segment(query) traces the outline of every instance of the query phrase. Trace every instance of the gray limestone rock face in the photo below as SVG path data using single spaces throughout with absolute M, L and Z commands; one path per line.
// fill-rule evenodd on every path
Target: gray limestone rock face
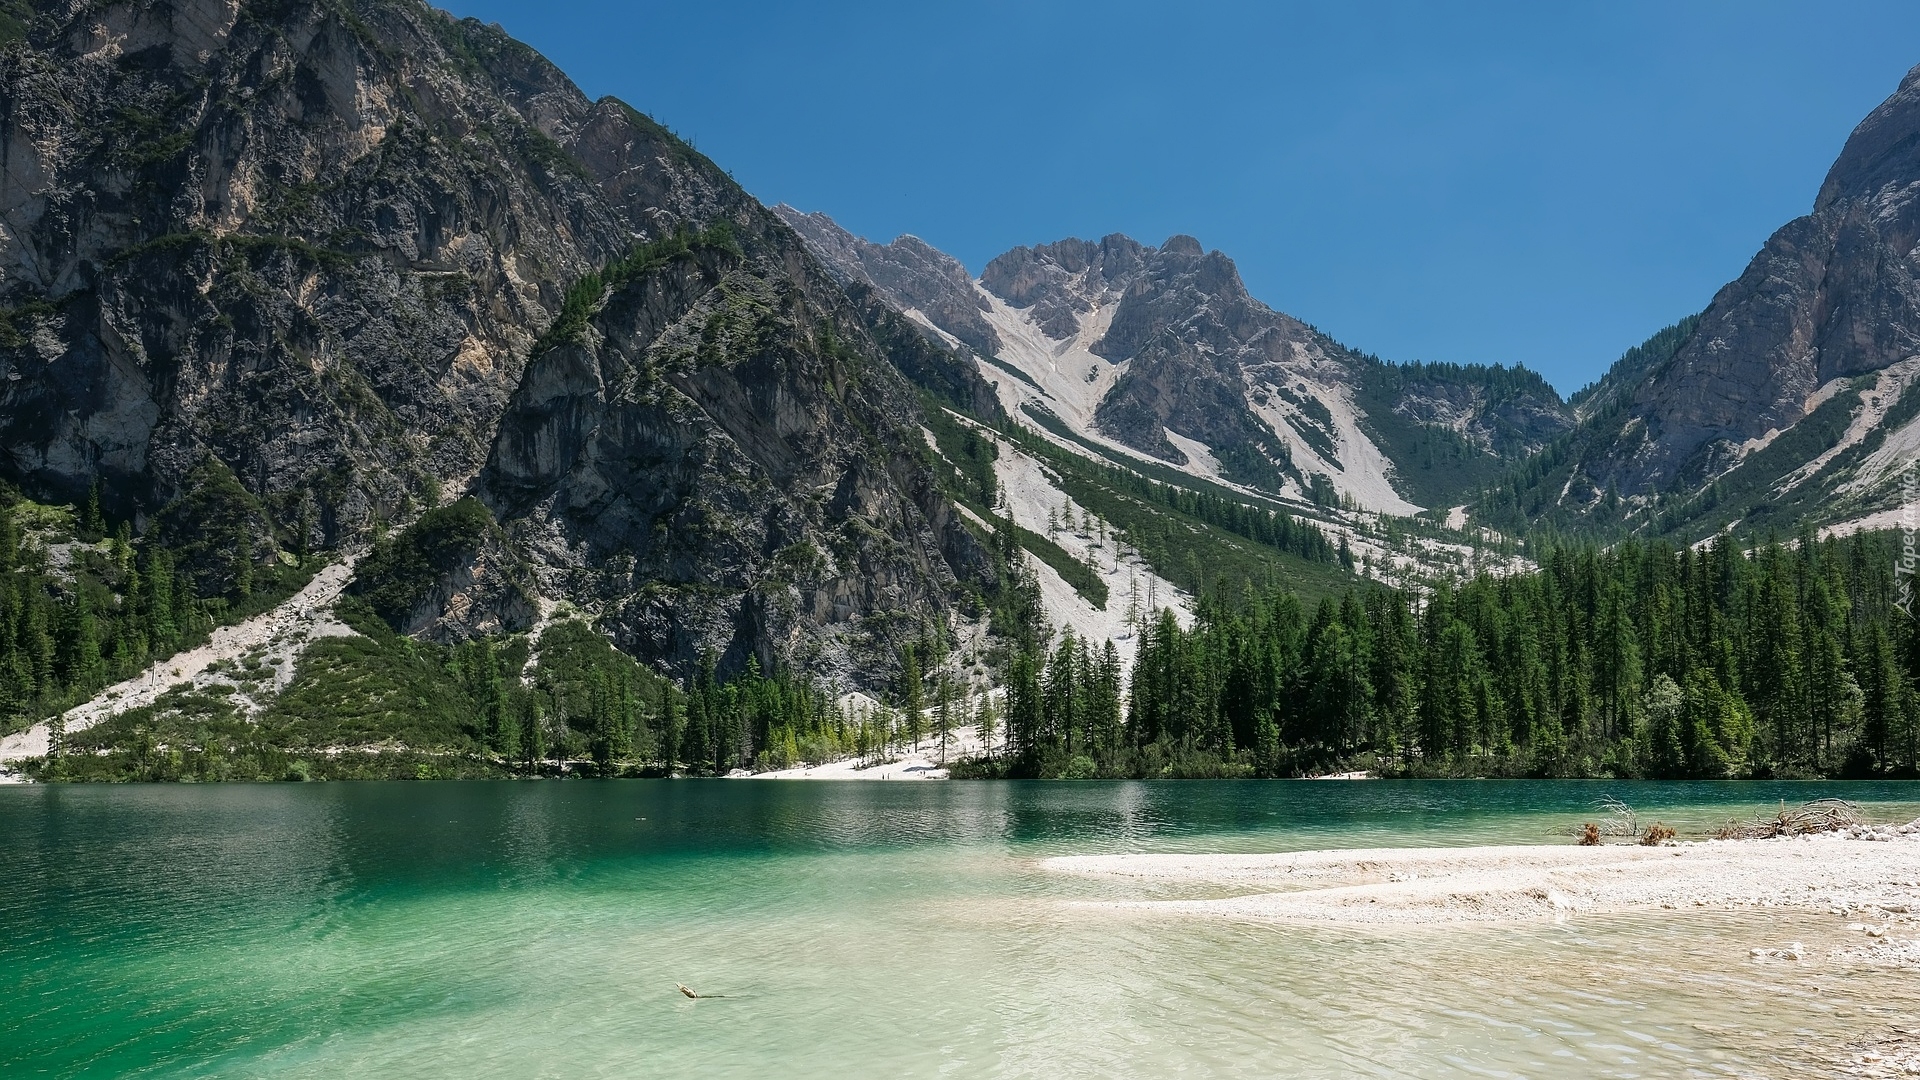
M 1125 235 L 1113 234 L 1097 242 L 1071 239 L 1050 244 L 1012 249 L 991 261 L 982 272 L 980 285 L 1016 308 L 1028 308 L 1043 331 L 1056 340 L 1072 336 L 1078 327 L 1077 315 L 1090 311 L 1098 299 L 1138 274 L 1149 250 Z
M 1812 394 L 1832 379 L 1873 372 L 1920 352 L 1920 192 L 1920 68 L 1914 69 L 1893 94 L 1855 129 L 1822 185 L 1811 213 L 1786 224 L 1769 239 L 1739 278 L 1720 290 L 1672 361 L 1651 372 L 1632 393 L 1629 420 L 1621 436 L 1586 463 L 1589 473 L 1629 495 L 1703 483 L 1738 460 L 1738 446 L 1773 429 L 1787 429 L 1806 416 Z
M 540 57 L 497 31 L 410 4 L 288 5 L 270 14 L 214 0 L 46 5 L 29 38 L 0 50 L 6 169 L 0 176 L 0 288 L 11 333 L 0 333 L 0 455 L 10 479 L 50 497 L 69 498 L 98 476 L 117 512 L 146 513 L 175 497 L 188 470 L 211 454 L 288 520 L 307 502 L 316 545 L 342 542 L 406 513 L 433 484 L 461 483 L 476 472 L 530 346 L 573 279 L 647 236 L 741 200 L 722 178 L 678 160 L 678 141 L 616 102 L 591 102 Z
M 998 336 L 981 314 L 986 305 L 973 286 L 971 276 L 959 261 L 916 238 L 906 234 L 887 244 L 876 244 L 847 232 L 824 213 L 805 213 L 783 204 L 772 209 L 802 237 L 829 272 L 844 283 L 858 282 L 872 287 L 898 311 L 916 310 L 935 326 L 975 351 L 991 356 L 1001 348 Z
M 859 683 L 889 669 L 902 644 L 933 632 L 964 588 L 991 582 L 991 564 L 937 490 L 919 433 L 915 395 L 858 304 L 806 257 L 792 234 L 756 208 L 735 218 L 737 243 L 700 241 L 609 290 L 579 337 L 536 354 L 500 426 L 479 490 L 537 561 L 544 593 L 588 599 L 623 648 L 677 670 L 691 670 L 703 652 L 715 653 L 722 670 L 789 665 Z M 894 328 L 910 347 L 927 347 L 916 335 Z

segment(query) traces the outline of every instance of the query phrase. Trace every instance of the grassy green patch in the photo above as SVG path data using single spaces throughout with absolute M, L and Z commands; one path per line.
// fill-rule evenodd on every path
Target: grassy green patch
M 33 6 L 30 0 L 0 0 L 0 46 L 25 38 L 34 13 Z
M 1022 370 L 992 355 L 983 355 L 983 359 L 997 368 L 1031 387 L 1044 393 L 1043 388 Z
M 393 741 L 411 748 L 478 750 L 485 730 L 481 710 L 450 665 L 449 650 L 394 634 L 363 599 L 349 597 L 340 602 L 339 613 L 364 636 L 329 638 L 315 642 L 301 655 L 293 682 L 261 718 L 260 727 L 271 742 L 288 748 L 358 747 Z

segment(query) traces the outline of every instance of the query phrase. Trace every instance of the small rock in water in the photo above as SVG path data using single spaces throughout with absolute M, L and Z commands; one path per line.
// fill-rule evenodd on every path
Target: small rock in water
M 1782 948 L 1754 948 L 1750 950 L 1752 957 L 1759 959 L 1779 959 L 1799 961 L 1804 958 L 1804 946 L 1798 942 L 1793 942 Z

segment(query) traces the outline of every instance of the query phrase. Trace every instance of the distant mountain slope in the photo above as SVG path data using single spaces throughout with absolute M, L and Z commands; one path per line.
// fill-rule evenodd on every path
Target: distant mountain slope
M 1401 367 L 1359 354 L 1249 296 L 1231 259 L 1180 235 L 1156 249 L 1120 235 L 1018 248 L 993 259 L 974 282 L 957 263 L 909 236 L 884 245 L 853 237 L 825 216 L 776 207 L 838 276 L 868 283 L 940 340 L 973 349 L 1009 411 L 1049 430 L 1064 429 L 1083 445 L 1141 455 L 1194 475 L 1305 503 L 1333 501 L 1402 514 L 1463 500 L 1571 425 L 1571 412 L 1542 380 L 1525 370 L 1448 365 Z
M 877 289 L 922 326 L 936 327 L 952 340 L 983 354 L 996 354 L 1002 345 L 984 315 L 990 306 L 972 290 L 970 276 L 962 263 L 909 235 L 883 246 L 852 236 L 823 214 L 806 214 L 782 203 L 772 209 L 798 232 L 831 272 L 843 282 L 858 282 Z

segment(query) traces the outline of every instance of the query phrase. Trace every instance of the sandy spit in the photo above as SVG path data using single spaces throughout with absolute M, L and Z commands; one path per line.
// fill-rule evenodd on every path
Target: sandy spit
M 1671 909 L 1796 909 L 1858 917 L 1863 924 L 1910 930 L 1907 913 L 1920 913 L 1920 826 L 1920 822 L 1854 837 L 1844 834 L 1769 840 L 1707 841 L 1659 846 L 1497 846 L 1453 848 L 1328 850 L 1266 855 L 1120 855 L 1059 857 L 1043 860 L 1045 868 L 1058 872 L 1134 880 L 1146 885 L 1234 893 L 1210 898 L 1093 902 L 1087 906 L 1235 918 L 1339 924 L 1431 924 L 1552 920 L 1574 914 Z M 1873 946 L 1895 943 L 1876 935 Z

